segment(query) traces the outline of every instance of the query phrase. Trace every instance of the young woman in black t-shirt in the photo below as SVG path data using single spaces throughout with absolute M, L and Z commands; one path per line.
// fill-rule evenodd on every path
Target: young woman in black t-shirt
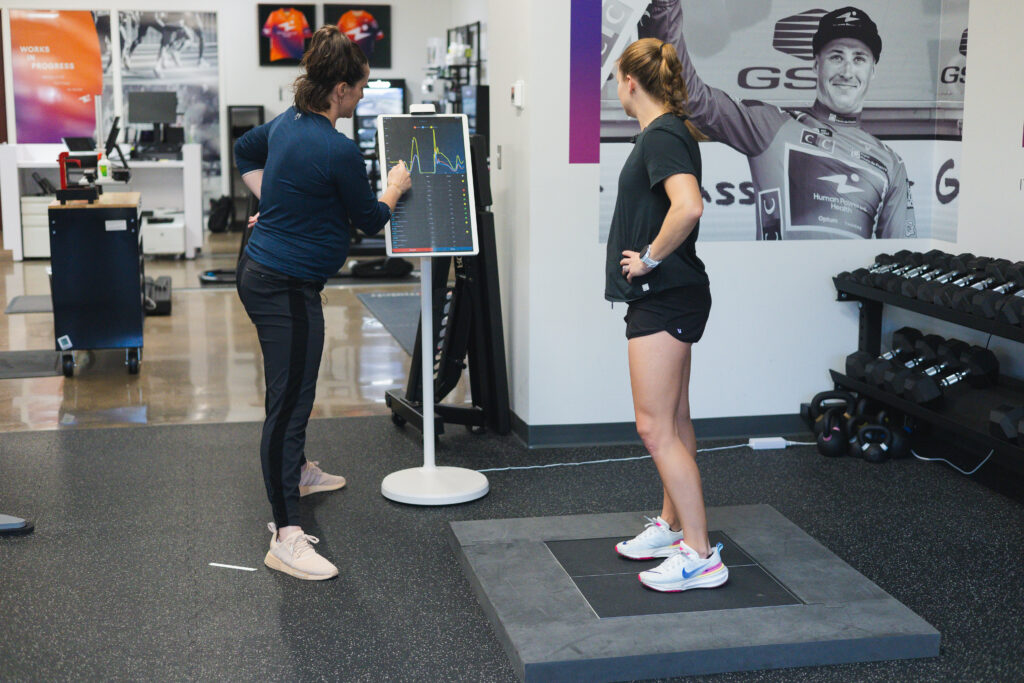
M 628 302 L 627 327 L 629 366 L 637 429 L 656 466 L 663 484 L 663 511 L 639 535 L 616 546 L 617 553 L 632 559 L 667 558 L 659 567 L 638 574 L 642 584 L 662 592 L 721 586 L 728 578 L 728 570 L 720 558 L 721 545 L 710 547 L 700 476 L 695 459 L 696 439 L 690 415 L 688 386 L 690 377 L 691 345 L 701 338 L 711 307 L 708 279 L 695 247 L 703 205 L 700 187 L 701 161 L 692 126 L 685 120 L 686 93 L 679 60 L 672 45 L 649 37 L 628 45 L 617 65 L 618 95 L 626 114 L 637 119 L 642 129 L 620 175 L 618 194 L 609 237 L 606 291 L 608 300 Z

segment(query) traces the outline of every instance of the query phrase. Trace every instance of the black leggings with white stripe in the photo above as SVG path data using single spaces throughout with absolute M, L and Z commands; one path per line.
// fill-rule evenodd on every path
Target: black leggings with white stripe
M 324 284 L 288 276 L 255 262 L 243 255 L 237 270 L 237 289 L 245 310 L 256 327 L 263 355 L 266 385 L 266 416 L 261 439 L 262 469 L 275 523 L 278 527 L 301 526 L 299 511 L 299 484 L 302 466 L 305 462 L 304 451 L 306 428 L 312 408 L 324 341 L 324 320 L 320 293 Z

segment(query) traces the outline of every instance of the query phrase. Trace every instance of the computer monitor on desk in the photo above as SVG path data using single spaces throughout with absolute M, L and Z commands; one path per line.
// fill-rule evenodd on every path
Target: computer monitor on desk
M 127 120 L 129 124 L 152 124 L 153 128 L 152 145 L 162 146 L 166 143 L 175 144 L 166 139 L 168 126 L 177 122 L 177 94 L 172 91 L 129 91 L 128 96 L 128 109 Z
M 174 123 L 177 119 L 177 94 L 172 91 L 130 91 L 128 95 L 128 122 L 134 124 L 165 124 Z

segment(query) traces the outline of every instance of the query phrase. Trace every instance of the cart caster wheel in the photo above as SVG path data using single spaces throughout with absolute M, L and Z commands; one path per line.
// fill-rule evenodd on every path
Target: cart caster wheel
M 62 355 L 62 369 L 64 377 L 73 377 L 74 373 L 75 364 L 73 355 L 68 354 Z
M 395 425 L 400 427 L 405 425 L 407 420 L 396 413 L 392 413 L 391 418 L 392 421 Z
M 139 370 L 139 357 L 138 350 L 132 349 L 127 352 L 127 364 L 129 373 L 133 375 L 138 374 Z

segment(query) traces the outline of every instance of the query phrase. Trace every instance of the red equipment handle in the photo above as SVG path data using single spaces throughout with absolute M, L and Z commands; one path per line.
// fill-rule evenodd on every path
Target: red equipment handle
M 72 158 L 69 158 L 70 154 L 68 151 L 60 152 L 58 159 L 60 174 L 61 190 L 67 190 L 67 163 L 75 163 L 81 169 L 81 160 Z

